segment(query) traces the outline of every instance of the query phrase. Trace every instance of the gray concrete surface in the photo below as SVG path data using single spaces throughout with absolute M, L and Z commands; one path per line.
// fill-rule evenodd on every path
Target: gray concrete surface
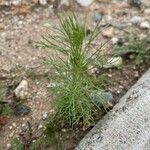
M 114 107 L 112 111 L 111 111 L 102 118 L 99 122 L 81 141 L 79 145 L 76 149 L 77 150 L 150 150 L 150 68 L 129 91 L 123 96 L 118 104 Z

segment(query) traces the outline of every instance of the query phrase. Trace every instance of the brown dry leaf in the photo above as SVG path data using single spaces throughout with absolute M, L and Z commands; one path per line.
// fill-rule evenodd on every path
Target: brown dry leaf
M 6 117 L 0 116 L 0 126 L 3 126 L 7 124 L 8 122 L 8 118 Z
M 22 6 L 17 6 L 15 7 L 13 12 L 15 13 L 13 14 L 27 14 L 31 12 L 32 6 L 33 5 L 20 5 Z

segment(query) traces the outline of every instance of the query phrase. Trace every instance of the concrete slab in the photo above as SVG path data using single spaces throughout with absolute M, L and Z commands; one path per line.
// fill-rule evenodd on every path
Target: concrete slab
M 129 91 L 123 96 L 118 104 L 107 114 L 102 118 L 99 122 L 83 139 L 80 143 L 76 150 L 150 150 L 150 68 Z

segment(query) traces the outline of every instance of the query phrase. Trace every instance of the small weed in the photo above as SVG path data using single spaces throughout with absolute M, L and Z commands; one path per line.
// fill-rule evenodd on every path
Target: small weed
M 68 124 L 72 126 L 81 122 L 85 125 L 90 123 L 93 119 L 92 116 L 92 112 L 96 109 L 93 109 L 95 105 L 92 101 L 90 94 L 99 88 L 95 85 L 90 78 L 87 73 L 87 66 L 90 64 L 94 64 L 94 60 L 99 63 L 101 67 L 105 59 L 101 56 L 101 52 L 103 45 L 100 45 L 97 49 L 96 47 L 95 53 L 89 56 L 91 43 L 100 33 L 99 26 L 99 22 L 96 26 L 93 32 L 87 35 L 86 28 L 85 24 L 78 23 L 79 22 L 74 14 L 72 14 L 65 17 L 59 15 L 58 18 L 60 23 L 60 27 L 54 27 L 48 31 L 52 30 L 56 33 L 52 34 L 49 32 L 44 36 L 42 36 L 42 40 L 37 45 L 45 48 L 49 48 L 59 52 L 59 57 L 57 54 L 57 59 L 53 58 L 50 58 L 49 63 L 54 69 L 54 73 L 52 77 L 51 77 L 56 84 L 56 86 L 52 87 L 51 90 L 53 94 L 53 104 L 56 114 L 62 118 L 66 124 Z M 92 59 L 94 55 L 94 59 Z
M 115 48 L 114 55 L 117 56 L 130 56 L 130 59 L 132 56 L 133 62 L 137 65 L 138 65 L 144 62 L 149 62 L 150 60 L 150 40 L 149 36 L 146 37 L 142 39 L 139 39 L 139 37 L 135 35 L 134 35 L 127 37 L 128 43 L 128 45 L 127 46 L 117 47 Z

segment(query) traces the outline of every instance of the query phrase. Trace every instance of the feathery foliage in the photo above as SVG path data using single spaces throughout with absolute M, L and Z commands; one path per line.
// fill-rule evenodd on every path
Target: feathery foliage
M 65 17 L 59 14 L 58 18 L 60 23 L 60 27 L 55 27 L 49 28 L 49 32 L 44 36 L 42 36 L 42 40 L 37 45 L 44 48 L 49 48 L 60 53 L 57 59 L 51 57 L 48 63 L 54 68 L 55 72 L 53 76 L 53 81 L 57 84 L 50 89 L 52 89 L 54 98 L 53 103 L 54 109 L 57 115 L 59 115 L 64 121 L 66 123 L 72 126 L 81 122 L 85 125 L 90 123 L 93 119 L 92 117 L 92 113 L 94 110 L 95 105 L 91 99 L 91 93 L 99 88 L 92 82 L 92 81 L 87 73 L 88 65 L 90 64 L 94 64 L 94 60 L 99 61 L 99 64 L 103 64 L 104 59 L 96 59 L 101 57 L 101 50 L 104 44 L 102 44 L 96 49 L 94 54 L 90 55 L 90 47 L 91 43 L 100 33 L 99 26 L 98 22 L 93 32 L 89 35 L 87 35 L 87 29 L 85 24 L 81 24 L 73 13 Z M 55 33 L 51 35 L 51 30 Z M 94 59 L 92 59 L 94 55 Z

